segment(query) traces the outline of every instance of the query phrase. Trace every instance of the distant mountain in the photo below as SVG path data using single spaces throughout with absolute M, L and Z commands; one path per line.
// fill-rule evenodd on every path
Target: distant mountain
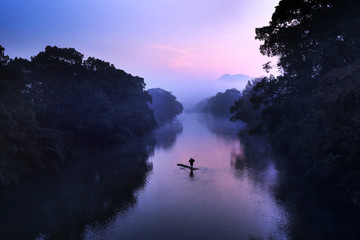
M 252 77 L 242 74 L 231 75 L 229 74 L 225 74 L 222 76 L 217 80 L 228 82 L 240 82 L 247 81 L 252 79 Z

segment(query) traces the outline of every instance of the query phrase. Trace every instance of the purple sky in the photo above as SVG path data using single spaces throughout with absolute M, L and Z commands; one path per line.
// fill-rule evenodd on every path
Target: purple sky
M 161 87 L 172 92 L 180 98 L 190 95 L 197 94 L 194 88 L 210 88 L 215 80 L 225 73 L 234 74 L 240 73 L 255 77 L 266 75 L 261 65 L 269 60 L 258 51 L 260 42 L 254 40 L 256 27 L 267 25 L 279 0 L 92 0 L 30 0 L 2 0 L 0 20 L 0 44 L 6 49 L 6 53 L 11 57 L 18 57 L 29 58 L 44 49 L 46 45 L 55 45 L 59 47 L 73 47 L 87 56 L 93 56 L 112 63 L 117 67 L 135 75 L 144 77 L 148 87 Z

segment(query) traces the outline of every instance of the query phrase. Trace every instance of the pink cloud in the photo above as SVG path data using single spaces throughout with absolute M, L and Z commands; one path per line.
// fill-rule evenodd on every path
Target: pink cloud
M 176 68 L 185 66 L 189 66 L 194 65 L 192 61 L 196 55 L 193 52 L 193 50 L 185 48 L 181 48 L 168 45 L 146 45 L 149 47 L 153 49 L 158 50 L 158 56 L 163 59 L 165 65 L 169 67 L 173 67 Z

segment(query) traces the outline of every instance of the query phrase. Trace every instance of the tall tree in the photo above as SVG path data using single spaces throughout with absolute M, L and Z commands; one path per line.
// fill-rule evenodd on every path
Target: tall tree
M 360 112 L 357 104 L 360 100 L 360 80 L 359 76 L 360 62 L 360 31 L 358 27 L 360 23 L 360 2 L 355 0 L 281 0 L 276 8 L 269 25 L 256 29 L 256 39 L 263 41 L 260 50 L 262 54 L 278 57 L 278 67 L 283 75 L 276 77 L 264 78 L 253 87 L 253 94 L 250 100 L 255 104 L 264 106 L 258 126 L 269 133 L 275 145 L 290 157 L 289 166 L 295 167 L 296 171 L 307 179 L 327 180 L 349 191 L 353 202 L 360 203 L 360 162 L 357 156 L 360 148 L 360 139 L 354 136 L 360 135 L 360 125 L 356 119 L 360 119 Z
M 151 97 L 145 89 L 144 79 L 129 74 L 109 63 L 95 58 L 89 58 L 83 62 L 83 54 L 72 48 L 61 48 L 48 46 L 41 52 L 29 61 L 24 59 L 10 59 L 4 53 L 4 48 L 0 47 L 0 186 L 18 180 L 19 177 L 37 170 L 59 165 L 66 161 L 87 155 L 88 149 L 116 144 L 123 143 L 136 136 L 140 136 L 152 130 L 156 124 L 152 110 L 148 107 Z
M 154 115 L 157 122 L 160 123 L 164 122 L 173 118 L 182 113 L 183 109 L 182 105 L 171 92 L 169 92 L 160 88 L 153 88 L 148 90 L 148 91 L 152 98 L 152 102 L 149 104 L 150 108 L 154 111 Z

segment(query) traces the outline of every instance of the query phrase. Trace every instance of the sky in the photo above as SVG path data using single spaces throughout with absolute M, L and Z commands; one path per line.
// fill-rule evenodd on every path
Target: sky
M 73 47 L 87 57 L 95 57 L 109 62 L 135 76 L 144 77 L 147 88 L 160 87 L 172 92 L 181 101 L 194 97 L 191 101 L 196 101 L 205 96 L 232 86 L 216 81 L 224 74 L 243 74 L 254 77 L 267 75 L 261 66 L 271 59 L 261 55 L 259 51 L 260 42 L 255 39 L 255 27 L 267 26 L 279 0 L 75 0 L 1 0 L 0 29 L 0 43 L 11 58 L 20 57 L 29 59 L 45 49 L 47 45 L 62 47 Z M 241 89 L 244 85 L 234 86 Z

